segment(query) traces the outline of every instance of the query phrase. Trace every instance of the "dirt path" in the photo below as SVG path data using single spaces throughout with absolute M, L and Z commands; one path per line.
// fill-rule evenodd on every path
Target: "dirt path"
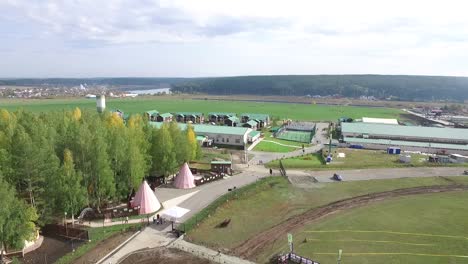
M 459 191 L 464 191 L 468 190 L 468 185 L 451 185 L 447 186 L 432 186 L 408 188 L 369 194 L 355 197 L 338 201 L 316 208 L 310 210 L 302 214 L 292 217 L 286 221 L 258 234 L 244 242 L 235 248 L 233 250 L 235 254 L 243 258 L 252 259 L 261 252 L 268 246 L 272 244 L 279 239 L 286 237 L 286 233 L 289 233 L 302 227 L 307 224 L 346 209 L 354 208 L 364 206 L 368 204 L 396 197 L 431 193 L 435 193 Z

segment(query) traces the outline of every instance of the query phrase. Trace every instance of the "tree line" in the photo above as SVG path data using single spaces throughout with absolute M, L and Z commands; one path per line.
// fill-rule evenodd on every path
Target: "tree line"
M 18 246 L 26 238 L 23 232 L 29 228 L 14 228 L 14 224 L 21 222 L 27 224 L 43 224 L 52 222 L 66 212 L 70 215 L 76 215 L 85 207 L 90 206 L 99 209 L 108 201 L 122 200 L 139 187 L 143 178 L 149 175 L 161 175 L 168 176 L 175 173 L 183 162 L 193 160 L 201 155 L 201 150 L 192 127 L 188 126 L 186 130 L 181 130 L 175 122 L 166 124 L 158 129 L 151 126 L 145 117 L 138 115 L 131 116 L 126 122 L 116 113 L 107 112 L 100 114 L 93 111 L 82 112 L 77 108 L 72 111 L 38 113 L 22 110 L 11 112 L 0 110 L 0 237 L 1 245 Z
M 282 75 L 276 76 L 247 76 L 189 79 L 181 83 L 172 84 L 171 92 L 190 93 L 201 93 L 221 95 L 246 94 L 261 95 L 275 95 L 286 96 L 293 95 L 297 96 L 314 95 L 326 96 L 331 95 L 338 95 L 348 97 L 373 96 L 380 99 L 390 98 L 394 100 L 422 101 L 443 100 L 463 101 L 468 99 L 468 77 L 422 76 L 386 75 Z

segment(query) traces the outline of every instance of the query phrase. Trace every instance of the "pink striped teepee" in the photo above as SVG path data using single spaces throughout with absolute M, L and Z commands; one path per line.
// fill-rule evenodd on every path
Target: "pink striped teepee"
M 140 186 L 136 194 L 132 203 L 132 207 L 140 206 L 139 213 L 142 214 L 147 214 L 155 212 L 161 208 L 161 204 L 145 180 Z
M 194 178 L 194 177 L 189 168 L 187 163 L 184 163 L 181 168 L 175 179 L 174 184 L 175 187 L 179 189 L 186 189 L 193 188 L 195 187 Z

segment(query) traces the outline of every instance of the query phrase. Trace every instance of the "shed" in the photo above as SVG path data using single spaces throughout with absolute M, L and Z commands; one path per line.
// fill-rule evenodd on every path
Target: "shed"
M 231 175 L 232 175 L 232 163 L 231 161 L 227 161 L 221 160 L 223 161 L 211 161 L 211 170 L 215 172 L 228 174 Z

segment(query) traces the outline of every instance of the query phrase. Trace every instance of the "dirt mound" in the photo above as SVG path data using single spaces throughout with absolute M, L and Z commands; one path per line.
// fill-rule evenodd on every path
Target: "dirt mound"
M 188 263 L 199 264 L 210 264 L 214 263 L 206 259 L 199 258 L 189 253 L 172 248 L 167 248 L 162 247 L 146 250 L 138 251 L 130 255 L 120 262 L 120 264 L 131 264 L 135 263 L 140 264 L 151 264 L 155 263 L 162 264 L 184 264 Z
M 272 244 L 279 239 L 286 237 L 286 233 L 296 230 L 307 224 L 346 209 L 354 208 L 367 205 L 367 204 L 392 198 L 397 197 L 422 194 L 459 191 L 464 191 L 468 190 L 468 186 L 462 185 L 451 185 L 447 186 L 434 186 L 407 188 L 377 193 L 373 193 L 337 201 L 320 207 L 312 209 L 302 214 L 293 217 L 269 229 L 258 234 L 244 242 L 235 248 L 234 249 L 235 254 L 243 258 L 251 259 L 263 251 L 265 247 Z

